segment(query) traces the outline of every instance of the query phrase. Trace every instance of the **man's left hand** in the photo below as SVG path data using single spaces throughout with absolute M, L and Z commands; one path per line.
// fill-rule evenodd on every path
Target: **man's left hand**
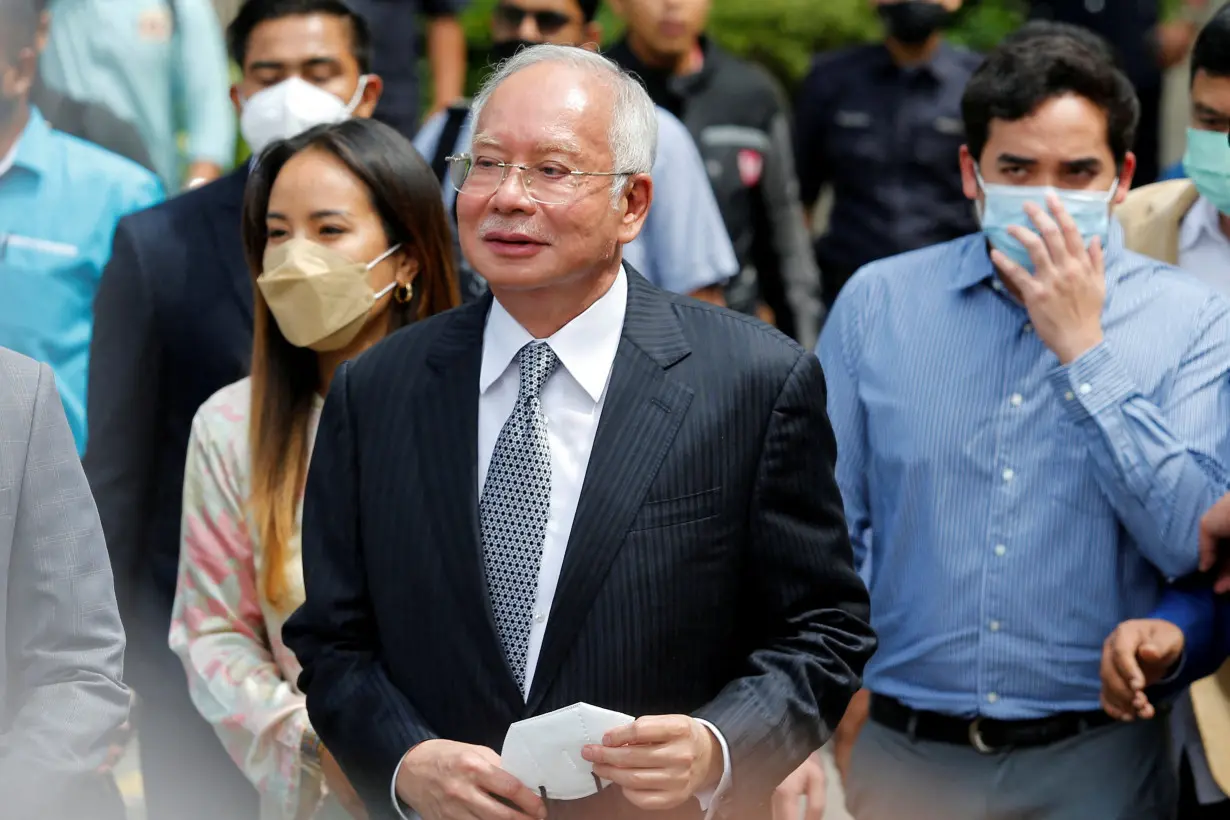
M 721 779 L 724 763 L 720 741 L 701 723 L 686 715 L 643 716 L 632 723 L 607 732 L 601 745 L 588 745 L 582 751 L 582 756 L 593 765 L 594 774 L 621 787 L 624 795 L 633 805 L 646 810 L 665 810 L 679 806 L 702 790 L 716 787 Z
M 790 775 L 778 786 L 774 793 L 772 801 L 772 820 L 823 820 L 826 808 L 827 784 L 825 768 L 819 751 L 811 755 Z M 805 808 L 801 809 L 801 800 L 806 797 Z
M 1030 202 L 1025 207 L 1038 232 L 1016 225 L 1008 230 L 1028 251 L 1035 267 L 1033 275 L 997 249 L 991 252 L 992 260 L 1023 301 L 1038 336 L 1065 366 L 1103 341 L 1101 318 L 1106 292 L 1104 258 L 1100 238 L 1095 237 L 1087 249 L 1078 228 L 1057 197 L 1050 195 L 1047 202 L 1051 215 Z

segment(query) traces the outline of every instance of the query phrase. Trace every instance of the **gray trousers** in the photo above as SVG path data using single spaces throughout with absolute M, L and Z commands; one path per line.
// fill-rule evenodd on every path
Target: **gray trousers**
M 868 720 L 856 741 L 845 786 L 847 807 L 855 820 L 1170 820 L 1174 815 L 1177 797 L 1176 779 L 1168 757 L 1168 733 L 1165 719 L 1106 726 L 1049 746 L 985 755 L 970 747 L 918 740 Z

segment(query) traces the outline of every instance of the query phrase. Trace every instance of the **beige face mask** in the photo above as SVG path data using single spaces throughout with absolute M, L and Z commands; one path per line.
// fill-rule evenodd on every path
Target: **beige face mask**
M 355 339 L 366 323 L 373 304 L 396 286 L 395 281 L 379 292 L 374 292 L 367 279 L 367 272 L 400 248 L 396 244 L 369 264 L 357 263 L 338 251 L 306 239 L 295 238 L 276 246 L 268 247 L 263 259 L 263 272 L 257 279 L 257 284 L 282 333 L 291 344 L 321 352 L 335 351 L 345 347 Z

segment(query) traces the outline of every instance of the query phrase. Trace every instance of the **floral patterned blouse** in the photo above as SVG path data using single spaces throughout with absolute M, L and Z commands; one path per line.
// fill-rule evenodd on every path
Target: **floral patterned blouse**
M 280 638 L 283 622 L 305 598 L 299 535 L 287 547 L 288 605 L 277 609 L 263 596 L 263 551 L 248 511 L 250 463 L 248 437 L 251 393 L 247 378 L 219 391 L 201 407 L 194 419 L 186 462 L 179 573 L 169 643 L 185 664 L 192 700 L 203 717 L 213 726 L 228 753 L 261 794 L 261 820 L 299 820 L 350 816 L 327 794 L 321 780 L 300 766 L 300 741 L 309 724 L 305 698 L 296 685 L 301 666 Z M 314 439 L 323 402 L 317 397 L 309 424 L 309 439 Z

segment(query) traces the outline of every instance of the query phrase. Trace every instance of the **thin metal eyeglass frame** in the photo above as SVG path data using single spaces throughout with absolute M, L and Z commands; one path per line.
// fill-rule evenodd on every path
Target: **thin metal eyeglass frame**
M 569 170 L 567 175 L 575 180 L 570 194 L 562 200 L 554 201 L 540 199 L 535 193 L 531 184 L 527 183 L 525 174 L 531 170 L 529 165 L 494 161 L 501 170 L 501 177 L 492 190 L 487 193 L 464 192 L 462 189 L 472 169 L 473 156 L 467 153 L 446 156 L 446 162 L 449 166 L 449 182 L 459 195 L 478 196 L 492 196 L 502 187 L 507 178 L 509 168 L 520 170 L 519 175 L 522 187 L 528 197 L 539 204 L 550 205 L 564 204 L 576 197 L 579 186 L 575 182 L 580 177 L 609 177 L 632 176 L 635 172 L 600 172 Z M 457 162 L 470 164 L 460 185 L 454 180 L 452 169 Z

